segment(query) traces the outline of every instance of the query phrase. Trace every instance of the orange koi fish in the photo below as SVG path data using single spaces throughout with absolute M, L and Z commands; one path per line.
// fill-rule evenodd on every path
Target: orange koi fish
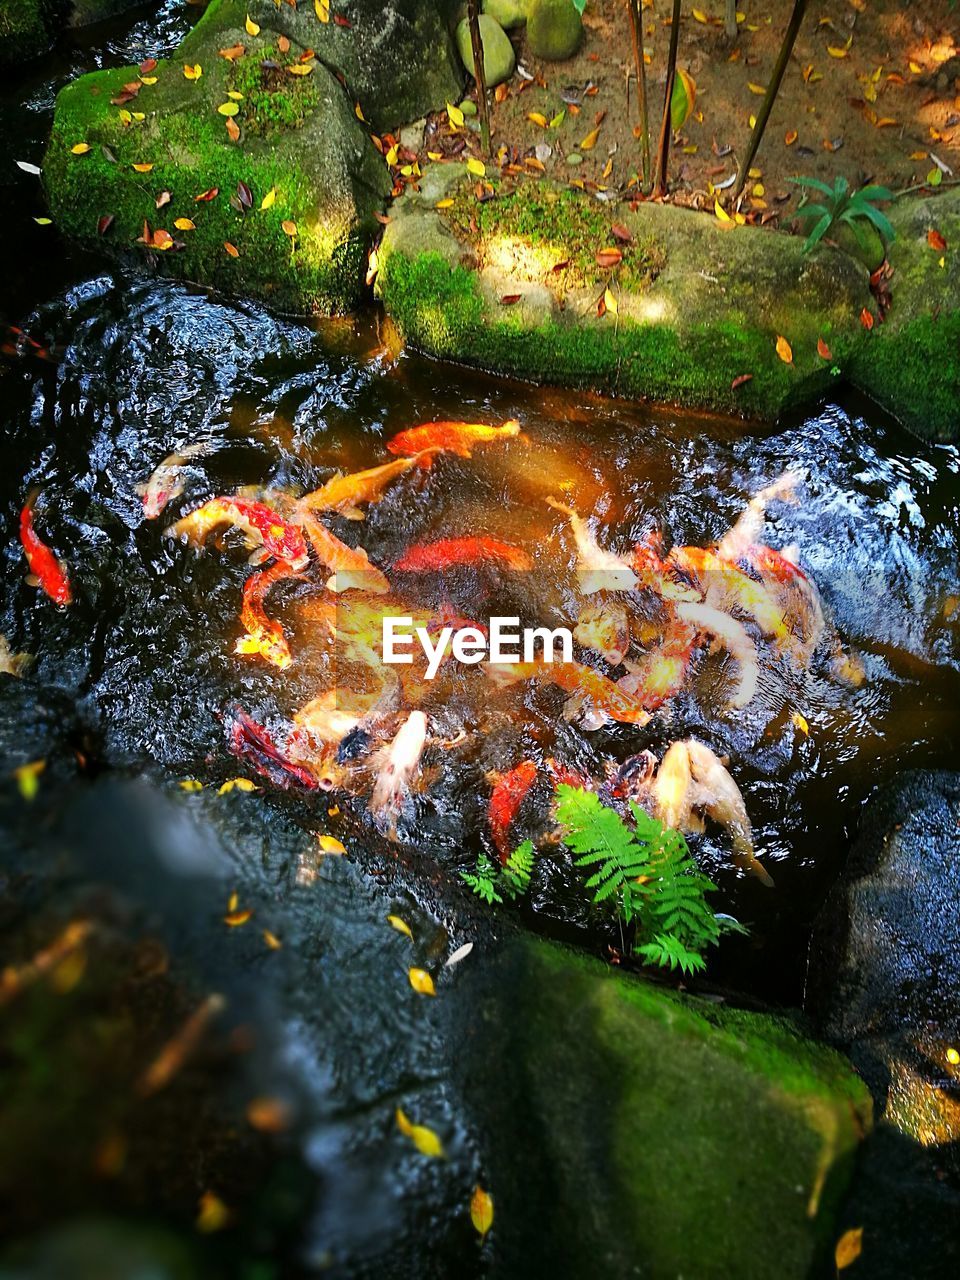
M 251 654 L 261 656 L 281 670 L 289 666 L 292 661 L 292 656 L 283 630 L 280 624 L 266 615 L 264 607 L 266 596 L 277 581 L 290 576 L 302 576 L 293 574 L 289 565 L 283 561 L 278 561 L 268 568 L 255 572 L 248 577 L 243 588 L 243 599 L 240 616 L 246 635 L 237 640 L 234 652 L 243 655 Z
M 27 581 L 32 585 L 40 587 L 49 598 L 59 606 L 66 607 L 72 603 L 73 598 L 66 566 L 40 538 L 34 529 L 34 509 L 37 492 L 32 491 L 20 513 L 20 539 L 30 571 Z
M 826 626 L 822 603 L 816 586 L 794 560 L 784 553 L 762 544 L 751 544 L 740 548 L 740 559 L 760 575 L 775 596 L 786 617 L 792 618 L 800 635 L 798 659 L 807 661 L 819 642 Z
M 675 619 L 668 628 L 661 643 L 655 648 L 648 651 L 639 663 L 628 663 L 629 674 L 617 681 L 618 687 L 637 698 L 648 709 L 653 711 L 678 692 L 682 685 L 688 669 L 696 636 L 695 628 Z
M 398 570 L 421 572 L 444 570 L 457 565 L 496 562 L 509 569 L 523 571 L 532 569 L 532 562 L 528 554 L 516 546 L 485 536 L 468 536 L 459 538 L 442 539 L 428 544 L 419 544 L 409 548 L 392 566 Z
M 409 456 L 425 454 L 429 451 L 449 452 L 464 458 L 470 458 L 474 447 L 485 444 L 490 444 L 519 436 L 521 428 L 518 420 L 507 420 L 499 428 L 482 424 L 451 421 L 432 422 L 402 431 L 389 440 L 386 447 L 393 454 Z M 432 456 L 428 455 L 420 460 L 421 467 L 428 468 L 432 462 Z
M 610 720 L 642 726 L 646 725 L 651 718 L 639 699 L 593 669 L 580 663 L 534 661 L 529 663 L 488 665 L 488 671 L 495 680 L 510 680 L 533 679 L 551 682 L 566 692 L 576 696 L 575 711 L 585 707 L 585 727 L 596 728 Z
M 332 572 L 326 584 L 329 591 L 338 592 L 355 589 L 377 594 L 386 594 L 390 589 L 390 584 L 384 574 L 371 563 L 364 548 L 351 548 L 341 541 L 313 516 L 302 514 L 303 526 L 318 559 L 325 568 Z
M 523 801 L 536 779 L 539 770 L 534 760 L 524 760 L 509 770 L 493 776 L 493 786 L 488 807 L 488 820 L 492 839 L 502 864 L 506 864 L 510 851 L 510 828 Z
M 365 520 L 365 513 L 359 509 L 358 503 L 374 503 L 380 500 L 388 483 L 412 468 L 429 464 L 423 462 L 435 451 L 428 449 L 412 456 L 347 475 L 337 473 L 320 488 L 305 495 L 299 500 L 298 507 L 304 510 L 314 512 L 329 510 L 334 511 L 351 520 Z
M 585 648 L 591 649 L 602 657 L 612 666 L 619 666 L 625 659 L 631 645 L 629 613 L 621 602 L 608 599 L 600 603 L 581 608 L 574 634 L 575 641 Z
M 701 588 L 707 604 L 726 611 L 735 608 L 752 618 L 763 635 L 774 640 L 781 646 L 789 645 L 792 637 L 785 621 L 782 607 L 766 587 L 748 576 L 735 566 L 720 558 L 715 551 L 696 547 L 674 547 L 667 560 L 693 578 Z
M 285 520 L 273 508 L 262 502 L 235 496 L 221 496 L 212 499 L 164 530 L 164 537 L 185 539 L 194 546 L 201 546 L 211 531 L 222 524 L 229 524 L 241 529 L 246 536 L 248 544 L 261 552 L 258 558 L 273 558 L 284 561 L 296 572 L 304 570 L 309 562 L 307 547 L 300 529 Z

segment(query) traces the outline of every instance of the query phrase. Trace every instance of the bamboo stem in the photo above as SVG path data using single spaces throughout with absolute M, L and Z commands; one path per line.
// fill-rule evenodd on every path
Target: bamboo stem
M 647 190 L 651 176 L 650 138 L 649 133 L 647 90 L 645 69 L 642 0 L 626 0 L 630 19 L 632 43 L 637 76 L 641 133 L 643 190 Z
M 479 23 L 479 0 L 467 0 L 467 11 L 474 65 L 474 77 L 476 82 L 481 131 L 481 143 L 484 152 L 488 157 L 491 153 L 489 114 L 482 41 Z
M 742 191 L 750 168 L 754 160 L 786 70 L 809 0 L 794 0 L 794 7 L 766 93 L 755 123 L 747 150 L 739 166 L 736 183 L 731 198 L 735 201 Z
M 654 196 L 661 197 L 666 194 L 667 172 L 671 134 L 671 115 L 673 88 L 675 80 L 681 9 L 681 0 L 673 0 L 673 8 L 665 90 L 664 110 L 658 146 L 653 189 Z

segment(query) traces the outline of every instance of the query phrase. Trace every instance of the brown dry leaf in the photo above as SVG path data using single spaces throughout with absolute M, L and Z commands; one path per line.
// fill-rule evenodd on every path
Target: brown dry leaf
M 114 218 L 114 214 L 108 214 L 102 216 L 98 221 L 98 233 L 101 237 L 107 233 L 113 224 Z
M 488 1233 L 493 1223 L 494 1209 L 492 1197 L 480 1186 L 476 1185 L 471 1198 L 470 1207 L 471 1221 L 476 1231 L 483 1237 Z
M 155 201 L 155 207 L 159 209 L 170 203 L 173 194 L 168 190 L 163 190 L 158 196 Z
M 838 1272 L 852 1265 L 860 1256 L 862 1249 L 863 1228 L 852 1228 L 843 1233 L 837 1242 L 835 1249 L 835 1264 Z
M 867 308 L 863 308 L 860 315 L 861 325 L 867 330 L 871 330 L 874 326 L 874 316 Z
M 218 50 L 219 56 L 231 62 L 242 56 L 245 52 L 245 46 L 239 43 L 233 46 Z
M 941 232 L 935 228 L 931 228 L 928 232 L 927 239 L 929 246 L 936 251 L 941 252 L 947 248 L 947 243 Z
M 633 237 L 631 232 L 625 225 L 618 223 L 614 223 L 611 227 L 612 234 L 616 240 L 626 244 L 632 243 Z
M 818 337 L 817 350 L 820 357 L 827 361 L 832 361 L 833 357 L 829 347 L 822 337 Z
M 597 265 L 603 268 L 611 268 L 619 265 L 622 261 L 622 251 L 616 247 L 606 247 L 597 252 L 595 258 Z
M 753 375 L 749 373 L 745 373 L 734 378 L 731 383 L 731 390 L 735 390 L 744 385 L 753 379 Z
M 508 294 L 500 297 L 499 300 L 499 305 L 508 306 L 514 305 L 519 302 L 522 296 L 521 294 Z
M 238 142 L 240 138 L 240 129 L 236 122 L 233 118 L 227 118 L 225 121 L 226 132 L 232 141 Z
M 790 130 L 785 135 L 784 141 L 786 146 L 791 146 L 798 140 L 798 134 L 796 130 Z
M 793 362 L 793 354 L 791 346 L 788 340 L 781 335 L 778 335 L 776 341 L 776 350 L 777 354 L 782 361 L 789 364 Z

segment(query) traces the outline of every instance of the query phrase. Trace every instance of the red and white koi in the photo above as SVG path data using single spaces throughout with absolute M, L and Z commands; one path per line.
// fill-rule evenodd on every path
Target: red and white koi
M 217 527 L 226 524 L 239 528 L 244 532 L 249 546 L 257 549 L 257 559 L 272 558 L 284 561 L 295 571 L 304 571 L 310 560 L 302 531 L 294 524 L 287 521 L 272 507 L 262 502 L 238 496 L 220 496 L 212 499 L 164 530 L 164 536 L 186 541 L 195 546 L 202 546 L 207 536 Z
M 154 470 L 147 481 L 136 486 L 136 490 L 142 497 L 144 515 L 147 520 L 157 518 L 169 503 L 183 494 L 187 475 L 194 459 L 213 452 L 218 443 L 209 439 L 190 444 L 167 456 Z

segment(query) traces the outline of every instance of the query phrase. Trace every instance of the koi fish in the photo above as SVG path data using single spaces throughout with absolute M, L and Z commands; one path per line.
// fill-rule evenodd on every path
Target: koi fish
M 778 601 L 765 585 L 757 582 L 735 566 L 721 559 L 715 551 L 696 547 L 674 547 L 667 558 L 697 582 L 705 598 L 705 603 L 726 612 L 735 608 L 750 617 L 763 635 L 775 641 L 783 649 L 791 644 L 793 637 L 786 623 L 783 609 Z
M 717 554 L 721 559 L 734 563 L 742 558 L 747 548 L 758 542 L 766 516 L 767 508 L 773 500 L 795 501 L 794 488 L 802 477 L 799 471 L 787 470 L 773 482 L 759 491 L 750 501 L 731 529 L 724 535 L 717 547 Z
M 758 573 L 778 600 L 786 618 L 794 621 L 794 629 L 801 638 L 793 637 L 799 648 L 796 656 L 802 661 L 808 661 L 819 642 L 827 625 L 819 593 L 814 583 L 786 551 L 778 551 L 762 544 L 751 544 L 741 549 L 741 560 Z
M 306 749 L 321 750 L 330 747 L 340 747 L 345 739 L 356 733 L 367 733 L 385 716 L 395 711 L 400 703 L 402 692 L 400 678 L 393 669 L 380 667 L 381 687 L 371 695 L 360 695 L 353 689 L 337 688 L 327 690 L 295 713 L 293 738 Z M 370 650 L 371 662 L 378 663 L 376 655 Z
M 708 632 L 724 647 L 739 664 L 740 674 L 738 687 L 730 702 L 731 707 L 741 709 L 751 701 L 756 692 L 758 675 L 758 665 L 755 645 L 742 624 L 723 612 L 704 604 L 682 601 L 675 605 L 677 616 L 697 629 Z
M 677 583 L 669 559 L 662 556 L 663 540 L 659 531 L 651 531 L 642 542 L 635 545 L 631 559 L 632 565 L 641 585 L 650 589 L 666 601 L 687 600 L 695 601 L 701 598 L 702 594 L 688 585 Z
M 488 671 L 494 680 L 503 681 L 530 679 L 552 682 L 565 692 L 576 695 L 569 709 L 569 719 L 579 715 L 584 728 L 597 729 L 610 720 L 644 726 L 652 718 L 638 699 L 615 683 L 588 666 L 575 662 L 551 662 L 538 661 L 527 663 L 488 665 Z
M 602 590 L 630 591 L 639 585 L 638 578 L 626 561 L 600 547 L 585 520 L 580 517 L 575 510 L 552 497 L 546 497 L 547 504 L 568 517 L 576 545 L 578 557 L 578 571 L 581 589 L 586 595 Z
M 264 607 L 266 596 L 277 581 L 294 575 L 286 562 L 278 561 L 269 567 L 255 572 L 248 577 L 244 584 L 240 620 L 246 634 L 236 641 L 234 653 L 246 655 L 251 654 L 261 656 L 282 671 L 292 663 L 292 656 L 282 626 L 266 615 Z
M 289 758 L 266 728 L 238 708 L 231 713 L 228 724 L 228 749 L 233 755 L 246 760 L 255 771 L 279 787 L 288 789 L 295 784 L 310 790 L 318 789 L 318 781 L 312 772 Z
M 734 859 L 738 866 L 756 876 L 768 887 L 773 887 L 773 879 L 755 856 L 751 824 L 742 795 L 731 775 L 712 750 L 693 738 L 680 745 L 686 748 L 692 779 L 698 790 L 695 803 L 714 821 L 725 828 L 732 839 Z
M 14 654 L 5 635 L 0 634 L 0 674 L 5 674 L 20 678 L 33 661 L 33 656 L 25 652 Z
M 410 781 L 419 764 L 426 743 L 427 721 L 423 711 L 414 710 L 409 715 L 390 744 L 379 752 L 375 760 L 377 774 L 369 806 L 378 829 L 395 839 L 397 820 L 410 793 Z
M 668 628 L 660 645 L 646 653 L 641 661 L 628 663 L 628 674 L 617 681 L 618 687 L 637 698 L 647 709 L 654 710 L 676 694 L 682 686 L 690 663 L 696 632 L 693 627 L 675 618 Z
M 464 458 L 470 458 L 474 447 L 514 438 L 520 434 L 520 423 L 516 420 L 507 420 L 499 428 L 482 424 L 451 421 L 441 421 L 424 424 L 400 432 L 387 442 L 387 450 L 394 454 L 410 456 L 421 455 L 420 464 L 425 469 L 432 465 L 432 452 L 449 452 Z
M 523 801 L 536 779 L 539 770 L 534 760 L 524 760 L 506 772 L 493 775 L 493 786 L 488 807 L 488 820 L 492 839 L 502 864 L 506 864 L 510 851 L 510 828 Z
M 573 634 L 578 644 L 595 652 L 612 666 L 619 666 L 624 660 L 630 648 L 631 643 L 629 614 L 622 603 L 606 599 L 603 603 L 588 606 L 580 610 L 578 622 Z
M 169 503 L 184 493 L 186 474 L 193 459 L 213 452 L 218 444 L 210 439 L 190 444 L 166 457 L 154 470 L 147 481 L 136 486 L 136 492 L 141 495 L 145 519 L 156 519 Z
M 307 547 L 300 529 L 282 518 L 277 511 L 265 503 L 238 496 L 221 496 L 212 499 L 164 530 L 164 536 L 184 540 L 195 546 L 202 546 L 206 538 L 213 529 L 223 524 L 230 524 L 244 532 L 249 546 L 256 548 L 254 562 L 271 557 L 286 562 L 296 573 L 304 570 L 309 562 Z
M 332 510 L 351 520 L 362 520 L 366 517 L 357 504 L 378 502 L 389 482 L 412 468 L 425 465 L 423 460 L 436 451 L 428 449 L 412 456 L 347 475 L 337 473 L 320 488 L 306 495 L 298 501 L 298 506 L 304 510 L 314 512 Z
M 524 571 L 532 568 L 532 562 L 528 554 L 516 546 L 485 536 L 470 536 L 458 538 L 443 539 L 427 544 L 419 544 L 409 548 L 393 567 L 398 570 L 420 572 L 444 570 L 457 565 L 496 562 L 511 570 Z
M 390 583 L 383 573 L 372 565 L 364 548 L 352 548 L 343 543 L 318 520 L 305 513 L 302 517 L 303 527 L 317 556 L 324 568 L 333 571 L 325 586 L 334 593 L 354 589 L 377 594 L 384 594 L 390 591 Z
M 30 571 L 26 581 L 31 585 L 40 587 L 49 598 L 59 606 L 65 607 L 74 602 L 66 566 L 39 537 L 34 528 L 34 509 L 37 493 L 35 489 L 28 498 L 20 514 L 20 539 Z

